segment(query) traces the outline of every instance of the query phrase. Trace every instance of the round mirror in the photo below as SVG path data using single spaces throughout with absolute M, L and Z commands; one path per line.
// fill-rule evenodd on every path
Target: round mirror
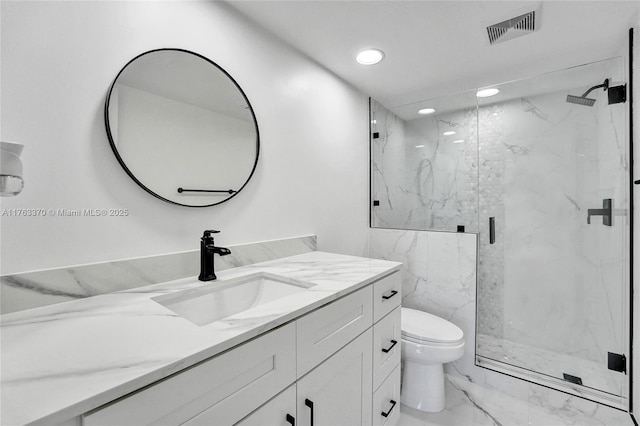
M 215 205 L 230 199 L 242 189 L 253 175 L 259 156 L 259 132 L 253 110 L 244 92 L 230 75 L 215 63 L 196 53 L 179 49 L 159 49 L 143 53 L 133 59 L 119 72 L 109 90 L 105 105 L 105 124 L 111 146 L 119 162 L 132 179 L 148 192 L 165 201 L 185 206 L 200 207 Z

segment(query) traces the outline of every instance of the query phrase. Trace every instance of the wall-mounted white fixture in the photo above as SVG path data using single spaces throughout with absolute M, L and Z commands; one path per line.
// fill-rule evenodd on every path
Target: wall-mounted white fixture
M 456 134 L 456 132 L 454 131 L 447 131 L 443 132 L 443 135 L 446 136 L 450 136 Z
M 380 49 L 366 49 L 359 52 L 356 57 L 356 61 L 361 64 L 366 65 L 372 65 L 376 64 L 380 62 L 384 59 L 384 53 Z
M 0 196 L 14 196 L 19 194 L 23 188 L 23 168 L 20 156 L 23 148 L 23 144 L 0 141 Z
M 464 143 L 465 141 L 462 139 L 458 139 L 460 140 L 456 140 L 452 141 L 452 143 L 456 143 L 456 144 L 460 143 Z
M 416 145 L 415 148 L 424 148 L 425 145 Z
M 480 98 L 490 97 L 493 96 L 497 95 L 500 91 L 499 89 L 495 88 L 488 88 L 486 89 L 482 89 L 477 91 L 476 96 Z
M 436 112 L 436 110 L 432 108 L 423 108 L 418 111 L 418 114 L 425 115 L 432 114 Z

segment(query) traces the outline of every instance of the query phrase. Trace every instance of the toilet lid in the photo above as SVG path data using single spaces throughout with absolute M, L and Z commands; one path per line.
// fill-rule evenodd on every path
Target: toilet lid
M 407 308 L 401 308 L 401 327 L 402 335 L 414 340 L 439 343 L 448 343 L 457 342 L 463 339 L 464 335 L 462 330 L 458 327 L 450 322 L 434 315 L 425 312 Z

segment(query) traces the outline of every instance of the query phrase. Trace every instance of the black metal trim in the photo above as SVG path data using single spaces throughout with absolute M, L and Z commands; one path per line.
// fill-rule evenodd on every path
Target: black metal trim
M 616 353 L 608 352 L 607 355 L 607 363 L 608 369 L 614 371 L 624 373 L 626 374 L 627 370 L 626 366 L 627 364 L 627 359 L 625 355 Z
M 368 127 L 369 129 L 368 134 L 369 156 L 369 210 L 369 228 L 372 228 L 373 217 L 372 200 L 372 177 L 373 173 L 372 160 L 372 140 L 371 136 L 372 130 L 372 106 L 371 108 L 372 99 L 370 96 L 368 99 Z
M 177 48 L 160 48 L 143 52 L 127 62 L 125 66 L 118 72 L 107 93 L 104 106 L 104 118 L 107 135 L 111 148 L 120 164 L 128 175 L 142 188 L 147 192 L 157 198 L 169 203 L 182 206 L 199 208 L 213 206 L 227 201 L 236 196 L 247 184 L 251 179 L 256 169 L 258 162 L 260 150 L 260 134 L 257 119 L 254 110 L 245 93 L 235 79 L 224 69 L 219 65 L 206 57 L 200 54 L 185 49 Z M 230 196 L 219 202 L 205 205 L 192 205 L 180 203 L 170 200 L 156 193 L 142 183 L 126 165 L 123 159 L 119 154 L 115 144 L 109 123 L 109 107 L 111 95 L 118 78 L 130 64 L 142 56 L 159 51 L 176 51 L 194 55 L 208 62 L 226 75 L 237 88 L 245 100 L 252 116 L 256 133 L 256 158 L 252 169 L 247 179 L 241 187 Z
M 489 244 L 494 244 L 496 240 L 495 235 L 495 217 L 489 217 Z
M 513 378 L 513 379 L 520 380 L 526 382 L 552 390 L 559 392 L 594 403 L 598 404 L 620 411 L 628 413 L 628 410 L 623 409 L 605 402 L 599 401 L 594 401 L 593 399 L 555 387 L 548 384 L 542 384 L 532 380 L 521 377 L 501 371 L 485 366 L 477 364 L 477 359 L 478 355 L 476 353 L 476 362 L 473 364 L 477 367 Z
M 583 385 L 583 382 L 581 378 L 577 376 L 572 375 L 565 373 L 563 373 L 563 379 L 566 381 L 579 385 Z
M 187 189 L 180 187 L 177 190 L 178 193 L 189 192 L 213 193 L 225 193 L 232 194 L 236 192 L 238 191 L 236 191 L 231 189 L 227 190 L 212 190 L 192 189 Z
M 629 80 L 628 84 L 629 90 L 628 100 L 629 116 L 629 143 L 630 171 L 629 208 L 630 213 L 629 228 L 630 226 L 629 253 L 630 262 L 629 271 L 630 282 L 629 320 L 629 357 L 628 361 L 629 375 L 629 411 L 633 412 L 633 378 L 634 374 L 633 355 L 634 325 L 634 225 L 634 190 L 633 186 L 634 182 L 634 115 L 633 102 L 634 80 L 633 68 L 634 66 L 634 28 L 629 28 L 629 47 L 628 76 Z M 635 424 L 637 425 L 635 418 L 631 416 Z

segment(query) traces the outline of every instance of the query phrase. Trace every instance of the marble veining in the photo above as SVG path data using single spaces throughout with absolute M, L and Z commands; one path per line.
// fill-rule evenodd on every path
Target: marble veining
M 532 425 L 541 426 L 633 426 L 634 422 L 626 412 L 562 394 L 553 398 L 532 388 L 529 394 L 529 402 L 447 375 L 445 381 L 447 400 L 446 409 L 438 413 L 424 413 L 401 405 L 399 426 L 528 426 Z
M 563 354 L 554 352 L 538 347 L 517 343 L 510 340 L 496 338 L 488 335 L 478 334 L 477 338 L 478 346 L 478 354 L 485 358 L 497 361 L 529 371 L 538 372 L 556 379 L 563 380 L 563 373 L 582 378 L 583 386 L 605 392 L 614 395 L 621 395 L 624 384 L 629 378 L 623 373 L 613 374 L 607 367 L 606 363 L 592 361 L 576 357 L 571 354 Z M 580 393 L 581 386 L 575 386 L 576 391 Z
M 476 136 L 477 118 L 474 107 L 451 112 L 411 119 L 401 118 L 377 102 L 371 100 L 372 132 L 377 132 L 380 136 L 371 140 L 372 200 L 379 200 L 379 205 L 371 208 L 371 226 L 378 228 L 443 230 L 456 231 L 459 224 L 465 226 L 466 231 L 478 232 L 478 169 Z M 448 131 L 454 131 L 455 135 L 442 134 Z
M 629 393 L 624 375 L 606 369 L 608 352 L 628 354 L 629 282 L 628 143 L 624 133 L 625 104 L 609 105 L 603 92 L 592 94 L 598 100 L 592 108 L 565 102 L 567 95 L 583 93 L 584 87 L 566 87 L 562 90 L 545 91 L 500 101 L 489 99 L 478 101 L 477 108 L 452 107 L 422 118 L 411 118 L 402 107 L 389 110 L 373 101 L 371 111 L 380 139 L 372 139 L 372 198 L 381 202 L 372 208 L 372 227 L 396 229 L 455 230 L 455 223 L 468 225 L 466 230 L 478 231 L 477 333 L 506 343 L 502 347 L 527 348 L 550 359 L 536 363 L 542 375 L 558 376 L 556 365 L 570 363 L 566 358 L 572 356 L 583 381 L 626 399 Z M 435 279 L 427 256 L 426 241 L 412 230 L 397 241 L 373 247 L 381 253 L 406 257 L 405 302 L 438 313 L 448 319 L 457 315 L 450 300 L 462 291 L 461 300 L 468 300 L 464 287 L 437 288 L 443 280 Z M 516 92 L 525 86 L 545 88 L 554 79 L 577 81 L 580 74 L 587 72 L 621 82 L 625 77 L 620 57 L 581 67 L 501 85 L 505 92 Z M 598 215 L 587 225 L 587 210 L 602 207 L 602 199 L 614 199 L 614 226 L 604 226 Z M 525 350 L 510 355 L 512 364 L 527 369 L 533 365 Z M 451 130 L 469 143 L 449 144 L 443 130 Z M 495 218 L 495 243 L 489 243 L 489 218 Z M 450 106 L 462 93 L 445 100 L 431 100 Z M 452 253 L 446 243 L 442 240 L 442 252 Z M 435 258 L 448 264 L 435 249 Z M 404 250 L 417 250 L 419 254 L 400 253 Z M 489 345 L 477 348 L 481 356 Z
M 401 262 L 403 306 L 432 313 L 453 323 L 462 329 L 465 337 L 465 354 L 459 360 L 445 365 L 445 371 L 481 380 L 480 370 L 474 367 L 476 274 L 476 258 L 477 234 L 421 231 L 411 231 L 371 228 L 370 233 L 369 257 Z
M 217 283 L 203 283 L 193 277 L 6 314 L 1 317 L 2 346 L 1 351 L 1 424 L 55 424 L 88 411 L 232 347 L 359 288 L 398 268 L 399 263 L 321 252 L 317 251 L 221 271 L 218 275 L 221 281 L 257 272 L 265 272 L 316 284 L 307 290 L 262 305 L 204 326 L 197 326 L 152 300 L 156 296 Z
M 506 426 L 531 424 L 543 426 L 582 425 L 627 425 L 628 415 L 622 411 L 489 370 L 475 365 L 476 314 L 475 310 L 476 234 L 384 229 L 370 229 L 369 256 L 402 262 L 403 305 L 436 314 L 458 325 L 465 333 L 466 351 L 462 358 L 445 366 L 447 377 L 447 409 L 444 413 L 428 414 L 415 412 L 405 407 L 399 425 L 502 425 Z M 530 366 L 535 368 L 553 365 L 554 360 L 537 348 L 527 348 L 517 352 L 518 361 L 538 362 Z M 503 347 L 489 353 L 489 341 L 486 335 L 479 335 L 479 349 L 496 357 L 505 353 Z M 567 356 L 564 362 L 572 368 L 597 367 L 592 363 L 581 364 L 575 358 Z M 615 382 L 593 382 L 594 378 L 590 375 L 588 385 L 599 386 L 615 386 Z M 514 347 L 513 342 L 501 341 Z M 595 374 L 601 371 L 590 370 Z M 606 375 L 601 380 L 608 380 Z
M 9 275 L 0 277 L 0 309 L 2 313 L 8 313 L 118 291 L 160 283 L 197 275 L 200 265 L 200 254 L 199 250 L 178 253 L 71 267 Z M 216 257 L 216 270 L 222 270 L 317 250 L 317 236 L 311 235 L 301 237 L 229 246 L 232 252 L 230 256 Z

